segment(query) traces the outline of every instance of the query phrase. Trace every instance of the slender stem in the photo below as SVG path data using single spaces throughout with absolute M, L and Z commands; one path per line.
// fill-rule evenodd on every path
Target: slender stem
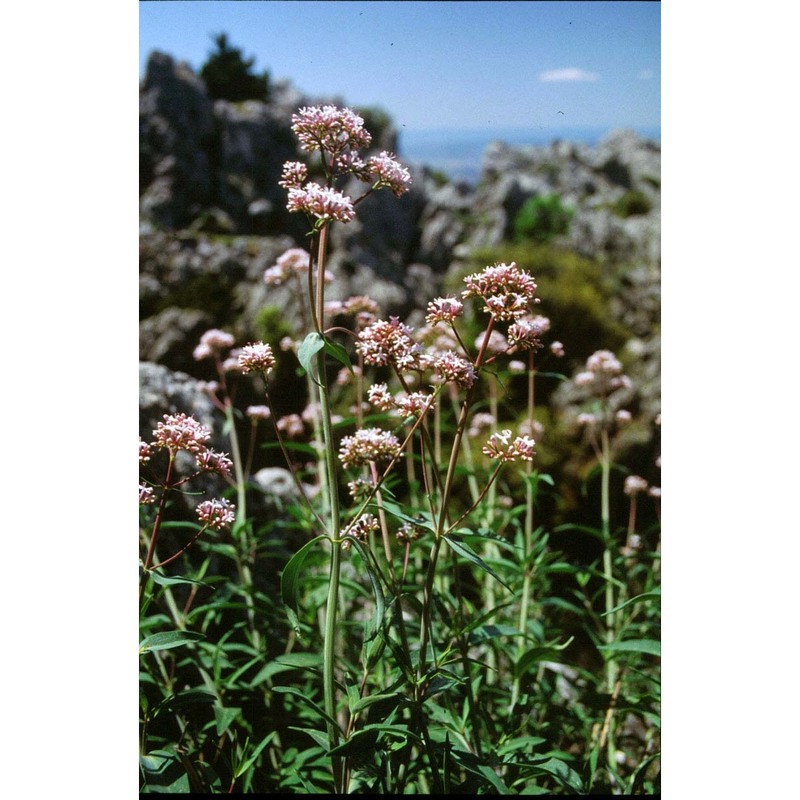
M 517 650 L 517 660 L 521 657 L 526 646 L 526 637 L 528 625 L 528 618 L 534 567 L 530 561 L 533 545 L 533 500 L 534 492 L 531 478 L 533 473 L 533 462 L 526 462 L 526 510 L 524 524 L 524 571 L 522 591 L 518 622 L 518 629 L 523 634 L 519 642 Z M 534 352 L 529 350 L 528 377 L 527 417 L 530 430 L 527 432 L 532 436 L 535 404 L 535 383 Z M 521 676 L 514 679 L 509 707 L 509 715 L 513 712 L 519 697 Z
M 329 745 L 331 749 L 338 745 L 341 731 L 334 722 L 337 718 L 337 704 L 335 678 L 335 649 L 337 638 L 337 618 L 341 563 L 340 518 L 338 487 L 332 429 L 332 416 L 326 367 L 325 348 L 317 353 L 317 381 L 323 438 L 326 484 L 330 516 L 331 554 L 323 650 L 323 683 L 325 711 L 330 720 L 327 724 Z M 327 241 L 327 224 L 319 230 L 317 265 L 316 306 L 315 323 L 318 333 L 323 334 L 320 327 L 324 316 L 324 278 Z M 344 793 L 344 763 L 340 757 L 333 757 L 332 762 L 335 793 Z
M 610 469 L 611 465 L 609 435 L 607 430 L 604 426 L 601 431 L 601 519 L 603 538 L 605 543 L 603 555 L 603 567 L 605 583 L 606 643 L 612 644 L 616 636 L 616 620 L 613 612 L 614 600 L 612 561 L 612 545 L 610 533 Z M 609 768 L 614 769 L 616 765 L 615 759 L 616 751 L 614 740 L 614 729 L 613 720 L 610 716 L 608 720 L 607 753 Z M 606 681 L 607 691 L 612 692 L 617 682 L 618 666 L 612 654 L 606 662 Z

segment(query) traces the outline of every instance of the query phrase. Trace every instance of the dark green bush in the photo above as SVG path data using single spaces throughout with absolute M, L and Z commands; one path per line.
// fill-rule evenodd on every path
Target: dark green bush
M 652 208 L 652 203 L 648 197 L 640 190 L 628 190 L 620 197 L 612 207 L 612 211 L 618 216 L 625 218 L 637 215 L 643 215 L 648 213 Z
M 267 72 L 258 75 L 251 72 L 255 59 L 244 59 L 241 50 L 230 46 L 226 34 L 222 33 L 213 38 L 218 49 L 211 54 L 199 73 L 206 84 L 210 96 L 214 99 L 221 99 L 237 102 L 248 100 L 267 101 L 269 92 L 269 76 Z
M 550 195 L 530 197 L 524 204 L 514 219 L 513 230 L 515 241 L 520 242 L 528 240 L 545 243 L 550 241 L 556 236 L 567 233 L 569 229 L 569 225 L 574 214 L 574 210 L 564 206 L 556 193 Z

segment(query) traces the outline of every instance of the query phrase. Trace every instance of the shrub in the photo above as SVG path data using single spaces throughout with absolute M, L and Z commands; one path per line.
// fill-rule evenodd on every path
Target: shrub
M 237 102 L 248 100 L 267 101 L 269 92 L 269 77 L 267 72 L 257 75 L 250 72 L 256 59 L 243 59 L 241 50 L 229 45 L 227 35 L 222 33 L 213 38 L 218 50 L 212 53 L 201 69 L 200 74 L 206 84 L 210 96 L 214 99 L 221 99 Z
M 514 239 L 519 242 L 529 240 L 540 242 L 549 242 L 556 236 L 567 233 L 575 210 L 564 207 L 558 194 L 531 197 L 527 200 L 514 219 L 513 227 Z
M 630 190 L 623 193 L 612 207 L 613 213 L 622 218 L 627 218 L 631 216 L 648 214 L 652 209 L 652 203 L 645 193 L 639 190 Z

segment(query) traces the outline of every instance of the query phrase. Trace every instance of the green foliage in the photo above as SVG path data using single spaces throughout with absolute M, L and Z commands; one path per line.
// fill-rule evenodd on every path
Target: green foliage
M 612 211 L 618 216 L 625 218 L 638 215 L 643 215 L 649 213 L 652 209 L 652 202 L 645 193 L 639 190 L 626 190 L 612 206 Z
M 285 310 L 275 305 L 265 305 L 257 312 L 254 324 L 255 335 L 258 340 L 266 342 L 280 342 L 284 337 L 292 335 L 293 330 L 287 319 Z
M 368 359 L 351 344 L 358 331 L 305 325 L 282 308 L 266 307 L 257 320 L 258 333 L 272 345 L 287 335 L 301 345 L 284 351 L 258 375 L 241 374 L 229 390 L 223 352 L 214 352 L 219 378 L 214 402 L 224 411 L 234 476 L 225 498 L 215 506 L 230 513 L 211 524 L 208 503 L 192 521 L 171 519 L 167 499 L 202 492 L 193 482 L 221 465 L 191 425 L 140 445 L 140 793 L 493 794 L 586 795 L 660 792 L 660 528 L 643 522 L 618 481 L 630 468 L 611 462 L 609 440 L 618 434 L 607 386 L 600 386 L 591 406 L 604 437 L 584 444 L 593 465 L 581 487 L 585 518 L 554 525 L 553 504 L 563 503 L 570 487 L 531 458 L 531 441 L 499 430 L 543 420 L 553 463 L 575 455 L 548 440 L 562 422 L 548 394 L 573 368 L 544 368 L 547 349 L 513 353 L 475 344 L 476 336 L 507 331 L 510 319 L 482 308 L 498 299 L 530 315 L 539 307 L 575 361 L 627 338 L 608 312 L 616 276 L 608 266 L 526 238 L 477 255 L 479 265 L 516 261 L 538 280 L 538 306 L 530 279 L 511 266 L 509 297 L 496 296 L 497 274 L 487 276 L 482 300 L 470 298 L 452 326 L 464 360 L 430 352 L 430 362 L 456 370 L 452 376 L 412 378 L 423 343 L 408 340 L 397 319 L 372 336 L 386 358 Z M 296 488 L 273 513 L 253 513 L 247 493 L 256 448 L 276 445 L 281 403 L 297 399 L 288 372 L 315 398 L 303 412 L 311 424 L 277 443 L 292 468 Z M 266 441 L 255 417 L 246 448 L 236 432 L 245 380 L 264 386 L 275 424 Z M 361 459 L 342 460 L 343 436 L 363 432 Z M 172 469 L 184 448 L 199 471 L 186 479 Z M 410 414 L 386 411 L 400 398 L 411 404 Z M 414 369 L 389 371 L 398 356 L 414 362 Z M 325 237 L 319 236 L 317 266 L 326 264 Z M 488 410 L 492 419 L 476 430 L 478 413 Z M 551 218 L 545 226 L 552 236 L 560 224 Z M 412 400 L 411 385 L 427 391 Z M 528 360 L 512 368 L 510 357 Z M 573 437 L 571 451 L 585 447 Z
M 528 240 L 540 243 L 548 242 L 557 236 L 567 233 L 571 220 L 574 215 L 574 210 L 564 206 L 558 194 L 552 194 L 541 196 L 535 196 L 528 199 L 516 215 L 513 224 L 513 232 L 515 241 L 522 242 Z
M 211 99 L 221 99 L 237 102 L 249 100 L 267 101 L 269 92 L 269 73 L 253 74 L 251 70 L 255 62 L 254 58 L 244 59 L 240 49 L 230 46 L 227 35 L 222 33 L 214 37 L 217 50 L 211 53 L 199 72 L 205 82 Z

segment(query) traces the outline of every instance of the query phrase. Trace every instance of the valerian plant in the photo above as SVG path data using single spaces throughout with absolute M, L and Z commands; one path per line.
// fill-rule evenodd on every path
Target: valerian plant
M 541 359 L 565 355 L 557 340 L 544 349 L 551 322 L 539 313 L 536 278 L 515 263 L 495 263 L 465 276 L 460 291 L 430 299 L 419 329 L 381 310 L 367 295 L 333 300 L 325 296 L 335 279 L 328 269 L 331 226 L 351 224 L 366 198 L 386 188 L 400 199 L 412 185 L 409 171 L 390 152 L 371 153 L 372 138 L 356 112 L 328 105 L 300 108 L 291 126 L 308 160 L 285 163 L 279 183 L 287 191 L 287 208 L 308 220 L 307 246 L 288 249 L 263 275 L 267 285 L 291 285 L 298 311 L 296 337 L 278 342 L 250 342 L 236 349 L 233 335 L 214 329 L 202 336 L 194 358 L 214 360 L 219 379 L 203 387 L 225 419 L 232 457 L 205 448 L 211 432 L 183 414 L 168 416 L 139 454 L 144 465 L 155 448 L 169 454 L 164 477 L 143 482 L 142 629 L 155 632 L 141 643 L 147 683 L 161 686 L 161 695 L 144 692 L 142 733 L 143 789 L 357 793 L 583 793 L 599 783 L 598 752 L 605 747 L 609 788 L 648 787 L 646 767 L 657 755 L 653 737 L 627 783 L 618 763 L 619 647 L 621 607 L 638 599 L 616 590 L 607 498 L 602 510 L 604 613 L 593 630 L 608 656 L 603 688 L 611 699 L 601 714 L 567 712 L 582 679 L 562 664 L 572 638 L 546 621 L 551 576 L 577 573 L 548 545 L 548 534 L 535 520 L 537 497 L 554 488 L 552 477 L 537 470 L 536 444 L 544 429 L 536 418 L 535 385 Z M 193 476 L 176 478 L 174 460 L 181 450 L 196 458 L 197 472 L 210 471 L 227 480 L 235 504 L 224 498 L 199 502 L 196 525 L 173 553 L 155 555 L 170 493 L 182 492 Z M 281 452 L 294 484 L 296 499 L 282 519 L 257 531 L 248 512 L 247 495 L 255 441 Z M 612 358 L 596 355 L 588 369 L 599 388 L 595 445 L 603 471 L 603 498 L 608 494 L 607 395 L 623 377 Z M 275 370 L 278 359 L 294 359 L 305 378 L 310 402 L 302 414 L 274 412 Z M 260 569 L 279 533 L 292 544 L 279 561 L 281 621 Z M 232 373 L 255 382 L 264 395 L 264 404 L 237 410 L 227 380 Z M 147 748 L 153 718 L 173 713 L 175 745 Z M 522 413 L 507 413 L 504 388 L 513 375 L 526 375 L 527 400 Z M 620 557 L 636 558 L 636 488 L 631 484 L 627 548 Z M 214 708 L 201 724 L 181 709 L 184 703 Z M 251 442 L 243 449 L 238 434 L 244 416 L 251 421 Z M 193 673 L 200 686 L 177 684 L 175 676 Z M 166 574 L 165 567 L 191 567 L 191 575 Z M 166 661 L 158 648 L 186 654 Z

